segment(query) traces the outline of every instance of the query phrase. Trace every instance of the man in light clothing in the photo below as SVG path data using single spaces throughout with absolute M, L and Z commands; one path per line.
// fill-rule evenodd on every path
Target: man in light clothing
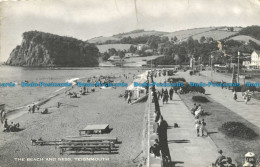
M 197 136 L 199 136 L 199 131 L 201 122 L 200 121 L 196 115 L 195 120 L 195 128 L 197 132 Z

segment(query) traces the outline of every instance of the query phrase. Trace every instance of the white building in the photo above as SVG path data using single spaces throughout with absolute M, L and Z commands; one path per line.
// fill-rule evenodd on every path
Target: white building
M 137 49 L 137 50 L 141 51 L 142 50 L 148 49 L 149 47 L 149 45 L 143 44 L 138 44 Z
M 120 61 L 121 60 L 119 56 L 114 56 L 116 55 L 112 56 L 107 60 L 110 61 Z
M 251 62 L 249 61 L 243 61 L 242 65 L 248 68 L 250 66 Z
M 253 51 L 253 53 L 251 55 L 251 62 L 250 67 L 255 69 L 259 69 L 260 67 L 260 51 L 255 51 L 257 50 Z

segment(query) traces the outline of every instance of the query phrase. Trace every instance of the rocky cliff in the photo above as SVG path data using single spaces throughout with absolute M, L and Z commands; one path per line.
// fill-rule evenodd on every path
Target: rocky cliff
M 98 66 L 98 61 L 99 51 L 97 47 L 93 44 L 88 43 L 74 38 L 69 37 L 65 37 L 47 33 L 35 31 L 31 31 L 23 33 L 23 39 L 21 45 L 18 45 L 11 53 L 9 58 L 6 63 L 7 65 L 22 66 Z

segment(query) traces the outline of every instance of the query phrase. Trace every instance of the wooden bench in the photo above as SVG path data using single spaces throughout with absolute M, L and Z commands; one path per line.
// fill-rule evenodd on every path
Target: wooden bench
M 48 145 L 60 145 L 61 143 L 61 141 L 52 141 L 38 140 L 31 139 L 31 142 L 33 146 L 41 145 L 39 146 Z
M 115 143 L 107 141 L 97 142 L 84 142 L 86 141 L 82 142 L 78 142 L 66 141 L 64 143 L 63 141 L 60 145 L 60 146 L 64 145 L 79 146 L 86 146 L 90 145 L 94 146 L 105 145 L 110 145 L 112 149 L 113 148 L 117 148 L 119 147 L 115 146 Z
M 81 138 L 66 139 L 62 139 L 63 143 L 65 141 L 80 142 L 100 142 L 107 141 L 117 144 L 115 143 L 119 143 L 118 138 L 116 137 L 88 137 L 83 139 Z
M 113 143 L 109 142 L 100 142 L 92 143 L 94 142 L 89 143 L 85 142 L 70 142 L 72 143 L 67 143 L 64 145 L 59 146 L 61 156 L 62 154 L 63 156 L 64 152 L 70 151 L 78 153 L 79 152 L 89 152 L 93 154 L 98 151 L 107 151 L 110 155 L 112 151 L 112 148 L 114 151 Z

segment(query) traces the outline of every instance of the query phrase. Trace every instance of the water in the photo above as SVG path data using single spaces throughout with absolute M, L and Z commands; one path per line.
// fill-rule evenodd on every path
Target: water
M 55 68 L 42 68 L 22 67 L 4 66 L 0 66 L 0 82 L 2 83 L 15 82 L 17 86 L 13 87 L 0 87 L 0 103 L 6 104 L 6 110 L 10 110 L 13 109 L 30 104 L 33 102 L 43 99 L 49 96 L 53 95 L 53 93 L 58 91 L 62 87 L 21 87 L 21 82 L 28 81 L 29 83 L 34 82 L 34 83 L 43 82 L 50 83 L 48 82 L 60 83 L 64 83 L 74 78 L 88 78 L 94 76 L 106 75 L 119 76 L 125 73 L 135 73 L 143 71 L 143 69 L 137 68 L 129 68 L 109 67 L 73 68 L 69 67 Z

